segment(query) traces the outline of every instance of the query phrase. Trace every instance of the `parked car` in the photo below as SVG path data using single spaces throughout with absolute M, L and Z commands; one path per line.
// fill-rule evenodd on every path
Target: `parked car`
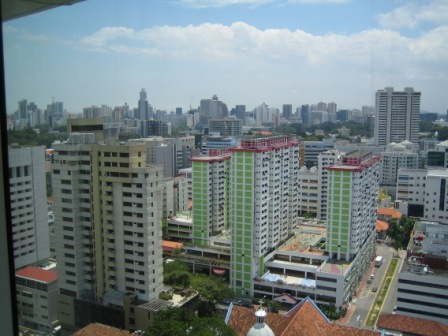
M 372 292 L 377 292 L 377 287 L 373 287 L 372 290 Z

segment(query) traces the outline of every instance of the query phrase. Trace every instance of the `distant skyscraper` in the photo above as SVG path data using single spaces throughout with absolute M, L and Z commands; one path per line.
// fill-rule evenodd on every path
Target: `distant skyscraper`
M 244 123 L 246 111 L 246 106 L 244 105 L 236 105 L 235 109 L 231 109 L 235 111 L 234 114 L 237 118 L 243 120 L 243 125 Z
M 284 103 L 282 112 L 283 118 L 288 120 L 291 119 L 292 115 L 292 105 L 290 104 L 285 104 Z
M 303 124 L 309 125 L 311 122 L 311 115 L 310 106 L 307 104 L 301 106 L 301 119 Z
M 10 188 L 13 241 L 14 256 L 16 270 L 50 257 L 48 218 L 46 196 L 45 153 L 45 146 L 33 147 L 15 147 L 11 146 L 9 149 L 9 180 Z
M 330 102 L 327 107 L 327 112 L 332 113 L 336 113 L 337 109 L 337 104 L 334 102 Z
M 345 110 L 340 110 L 336 112 L 336 120 L 338 121 L 345 122 L 349 120 L 350 120 L 350 110 L 349 110 L 343 109 Z
M 176 115 L 180 116 L 181 114 L 182 116 L 183 110 L 182 112 L 182 107 L 176 107 Z
M 319 102 L 317 105 L 317 109 L 315 110 L 320 111 L 327 111 L 327 104 L 323 102 Z
M 413 143 L 417 143 L 419 134 L 419 119 L 421 92 L 414 91 L 413 88 L 405 88 L 404 91 L 395 91 L 392 87 L 388 87 L 383 90 L 376 91 L 376 104 L 375 139 L 376 145 L 386 145 L 392 142 L 398 143 L 407 140 Z
M 148 112 L 149 112 L 147 97 L 147 95 L 145 91 L 145 89 L 141 89 L 140 94 L 140 98 L 138 102 L 138 107 L 139 119 L 143 121 L 144 120 L 148 120 L 149 118 Z
M 228 116 L 228 109 L 226 104 L 219 100 L 216 94 L 210 99 L 202 99 L 200 103 L 199 114 L 200 112 L 200 121 L 204 126 L 208 125 L 208 120 L 215 118 L 222 118 Z
M 28 104 L 27 100 L 23 99 L 24 100 L 19 101 L 18 105 L 18 109 L 19 119 L 26 120 L 28 117 Z

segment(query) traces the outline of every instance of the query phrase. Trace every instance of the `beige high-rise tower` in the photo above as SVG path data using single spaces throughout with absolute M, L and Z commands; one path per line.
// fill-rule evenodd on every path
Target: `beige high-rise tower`
M 93 134 L 71 134 L 68 143 L 54 145 L 53 185 L 56 245 L 60 295 L 60 319 L 62 323 L 70 325 L 80 325 L 83 321 L 82 315 L 89 308 L 95 312 L 101 311 L 101 307 L 125 309 L 126 296 L 146 302 L 157 298 L 162 288 L 161 205 L 163 169 L 158 166 L 148 166 L 145 162 L 145 143 L 127 143 L 101 144 L 95 143 Z M 106 315 L 112 319 L 115 313 L 107 311 Z

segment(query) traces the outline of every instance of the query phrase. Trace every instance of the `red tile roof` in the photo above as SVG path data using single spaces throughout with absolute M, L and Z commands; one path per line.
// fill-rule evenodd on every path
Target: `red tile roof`
M 385 231 L 389 228 L 389 224 L 383 221 L 377 220 L 376 223 L 376 231 Z
M 384 314 L 379 316 L 377 323 L 377 328 L 391 330 L 422 336 L 448 336 L 448 325 L 443 324 L 435 321 L 414 317 L 395 314 Z
M 399 211 L 395 209 L 391 208 L 378 208 L 377 210 L 377 214 L 380 215 L 389 216 L 396 219 L 400 219 L 402 217 L 402 213 Z
M 96 323 L 92 323 L 74 333 L 72 336 L 126 336 L 124 335 L 129 336 L 129 332 L 112 327 L 105 325 Z
M 178 247 L 179 249 L 183 248 L 183 243 L 179 242 L 170 241 L 166 240 L 164 240 L 163 239 L 162 244 L 163 251 L 168 252 L 174 252 Z
M 57 273 L 53 271 L 45 270 L 37 267 L 29 266 L 27 267 L 22 269 L 18 271 L 16 271 L 16 276 L 19 276 L 32 279 L 43 282 L 48 283 L 49 283 L 53 282 L 57 280 Z
M 265 320 L 266 324 L 271 328 L 275 335 L 280 336 L 299 336 L 303 335 L 310 336 L 337 336 L 341 335 L 348 336 L 380 336 L 379 332 L 338 325 L 330 322 L 310 299 L 305 299 L 285 315 L 268 313 Z M 232 306 L 229 318 L 228 323 L 234 330 L 238 336 L 246 336 L 248 332 L 256 322 L 255 310 L 238 306 Z

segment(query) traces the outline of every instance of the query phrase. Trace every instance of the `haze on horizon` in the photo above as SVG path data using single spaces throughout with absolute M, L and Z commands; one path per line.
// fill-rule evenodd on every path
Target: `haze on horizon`
M 14 113 L 21 98 L 35 102 L 42 110 L 53 100 L 62 101 L 67 112 L 81 112 L 83 107 L 106 104 L 113 107 L 125 104 L 135 108 L 142 87 L 148 94 L 148 101 L 157 109 L 171 111 L 180 106 L 185 110 L 198 107 L 200 100 L 216 94 L 230 108 L 243 103 L 248 111 L 264 102 L 279 109 L 284 104 L 300 105 L 335 101 L 339 108 L 360 108 L 364 105 L 374 105 L 374 93 L 390 85 L 399 91 L 408 86 L 422 92 L 421 109 L 444 114 L 448 107 L 448 0 L 275 0 L 128 0 L 88 0 L 71 6 L 63 7 L 3 23 L 6 84 L 7 112 Z

